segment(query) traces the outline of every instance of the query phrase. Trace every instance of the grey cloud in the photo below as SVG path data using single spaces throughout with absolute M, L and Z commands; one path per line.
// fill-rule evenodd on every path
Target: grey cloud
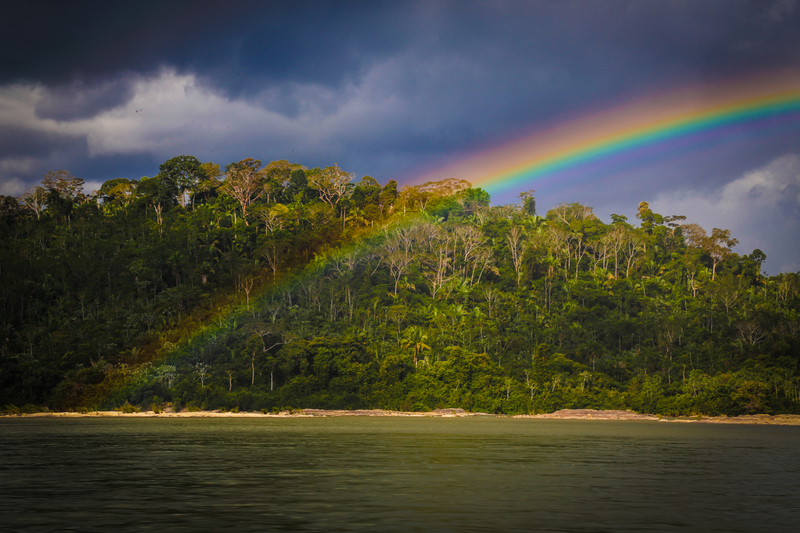
M 796 9 L 798 4 L 797 0 L 776 0 L 765 14 L 765 17 L 770 21 L 774 23 L 781 23 L 785 21 L 787 17 L 790 17 Z
M 800 157 L 795 154 L 788 154 L 777 158 L 760 168 L 748 172 L 717 189 L 708 191 L 686 190 L 670 194 L 659 194 L 651 204 L 653 208 L 662 212 L 679 212 L 688 216 L 688 222 L 698 222 L 709 231 L 714 227 L 729 228 L 740 243 L 735 250 L 741 254 L 747 254 L 757 247 L 767 254 L 767 271 L 773 274 L 783 271 L 800 270 L 800 257 L 797 250 L 797 235 L 800 230 Z
M 90 85 L 83 81 L 75 81 L 71 83 L 48 88 L 36 105 L 35 110 L 37 117 L 43 119 L 52 119 L 60 121 L 69 121 L 93 117 L 99 113 L 125 104 L 133 95 L 133 80 L 127 76 L 115 79 L 109 80 Z
M 78 151 L 85 156 L 87 152 L 87 144 L 85 136 L 54 133 L 21 126 L 0 126 L 0 160 L 10 158 L 30 157 L 45 158 L 55 153 L 72 152 Z
M 245 157 L 286 158 L 311 166 L 337 163 L 351 171 L 387 179 L 416 177 L 420 170 L 546 127 L 652 94 L 711 81 L 728 80 L 765 69 L 800 67 L 800 15 L 793 2 L 722 0 L 653 2 L 648 0 L 478 1 L 464 0 L 255 2 L 142 1 L 133 3 L 105 2 L 56 3 L 12 2 L 0 24 L 0 84 L 25 79 L 40 90 L 35 116 L 58 121 L 76 135 L 73 143 L 50 134 L 19 129 L 0 134 L 0 147 L 51 163 L 56 153 L 70 169 L 95 179 L 152 174 L 162 160 L 184 152 L 222 164 Z M 748 168 L 762 167 L 782 153 L 800 153 L 797 134 L 775 131 L 765 138 L 749 137 L 735 147 L 703 145 L 679 158 L 669 153 L 642 159 L 637 167 L 576 171 L 565 180 L 537 184 L 543 204 L 580 200 L 603 210 L 619 203 L 628 208 L 660 191 L 714 191 Z M 153 101 L 160 86 L 151 93 L 143 116 L 135 113 L 129 100 L 144 80 L 162 80 L 163 71 L 192 79 L 192 91 L 210 93 L 214 98 L 173 95 L 167 107 Z M 0 180 L 25 175 L 4 170 Z

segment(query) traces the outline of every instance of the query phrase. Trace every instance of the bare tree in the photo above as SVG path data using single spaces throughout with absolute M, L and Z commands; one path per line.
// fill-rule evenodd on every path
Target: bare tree
M 254 279 L 243 276 L 238 280 L 238 285 L 246 295 L 246 310 L 249 311 L 249 300 L 254 284 Z
M 296 337 L 281 333 L 260 327 L 254 331 L 261 341 L 261 353 L 267 353 L 278 346 L 291 343 Z M 255 361 L 258 350 L 257 346 L 253 345 L 251 351 L 251 368 L 252 372 L 251 379 L 251 387 L 254 383 L 255 373 Z M 274 369 L 270 368 L 270 390 L 273 390 L 274 384 Z M 272 336 L 279 339 L 268 347 L 265 339 Z
M 268 207 L 261 208 L 256 211 L 256 215 L 260 218 L 265 225 L 265 233 L 269 234 L 282 229 L 290 219 L 290 213 L 289 208 L 282 204 L 278 204 Z
M 205 380 L 210 379 L 210 370 L 211 366 L 201 362 L 199 362 L 194 365 L 195 371 L 199 378 L 201 382 L 201 388 L 205 388 Z
M 45 206 L 45 201 L 47 194 L 47 190 L 40 186 L 36 186 L 29 189 L 21 196 L 20 200 L 22 205 L 35 213 L 39 220 L 41 213 Z
M 422 234 L 424 245 L 427 249 L 422 261 L 427 268 L 422 274 L 431 286 L 431 296 L 435 299 L 440 290 L 452 277 L 453 239 L 450 233 L 433 224 L 422 226 L 425 230 Z
M 523 233 L 519 226 L 512 226 L 506 236 L 508 242 L 512 260 L 516 275 L 517 286 L 519 287 L 521 278 L 521 270 L 522 260 L 525 249 L 525 243 L 522 238 L 523 237 Z
M 345 172 L 336 165 L 332 167 L 328 167 L 318 172 L 309 172 L 308 177 L 309 184 L 319 192 L 320 198 L 332 208 L 347 194 L 349 184 L 355 176 L 354 174 Z
M 226 179 L 220 188 L 226 194 L 238 201 L 242 209 L 243 216 L 246 225 L 250 225 L 247 219 L 247 208 L 251 205 L 262 195 L 266 192 L 262 185 L 263 176 L 259 169 L 261 166 L 261 161 L 248 158 L 236 163 L 226 166 Z
M 641 235 L 632 231 L 627 231 L 624 238 L 623 245 L 623 253 L 626 257 L 627 261 L 626 270 L 626 277 L 629 277 L 637 256 L 645 250 L 645 245 L 644 240 Z
M 400 279 L 413 262 L 413 257 L 410 242 L 407 238 L 407 233 L 402 231 L 398 231 L 385 242 L 382 258 L 383 262 L 387 265 L 394 280 L 394 295 L 396 296 Z
M 256 254 L 264 258 L 267 262 L 273 272 L 273 278 L 276 278 L 278 269 L 282 266 L 286 258 L 288 246 L 283 242 L 273 238 L 257 250 Z
M 740 339 L 744 342 L 750 345 L 754 345 L 758 343 L 766 337 L 766 332 L 754 321 L 748 321 L 737 324 Z

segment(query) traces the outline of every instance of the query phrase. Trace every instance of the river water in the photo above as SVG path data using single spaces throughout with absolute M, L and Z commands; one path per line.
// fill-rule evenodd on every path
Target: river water
M 491 418 L 341 418 L 28 418 L 0 420 L 0 529 L 4 531 L 429 531 L 553 531 L 583 532 L 622 531 L 797 531 L 800 523 L 800 427 L 744 426 L 622 421 L 574 421 Z

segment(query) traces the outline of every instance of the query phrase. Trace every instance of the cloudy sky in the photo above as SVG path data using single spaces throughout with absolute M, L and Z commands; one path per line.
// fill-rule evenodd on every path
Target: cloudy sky
M 266 162 L 284 158 L 310 167 L 334 164 L 357 174 L 408 184 L 444 166 L 549 128 L 658 94 L 784 72 L 800 74 L 800 7 L 797 0 L 730 0 L 376 1 L 157 1 L 117 2 L 6 0 L 0 30 L 0 194 L 19 195 L 49 170 L 67 169 L 96 188 L 108 178 L 154 176 L 161 162 L 182 153 L 224 165 L 251 156 Z M 540 211 L 566 201 L 590 204 L 607 223 L 612 212 L 632 217 L 639 202 L 646 199 L 661 214 L 683 214 L 707 228 L 726 227 L 740 240 L 739 254 L 761 248 L 767 255 L 766 272 L 800 271 L 800 112 L 751 127 L 721 131 L 701 142 L 694 139 L 672 151 L 575 169 L 557 179 L 533 181 Z M 493 197 L 497 204 L 516 200 L 507 194 Z

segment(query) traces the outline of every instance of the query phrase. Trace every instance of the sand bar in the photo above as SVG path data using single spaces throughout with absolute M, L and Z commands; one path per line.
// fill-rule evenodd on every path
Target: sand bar
M 62 412 L 47 412 L 17 415 L 5 415 L 0 417 L 7 418 L 60 418 L 81 417 L 196 418 L 289 418 L 342 417 L 346 416 L 435 418 L 504 416 L 477 412 L 469 412 L 459 408 L 447 408 L 424 412 L 411 412 L 376 409 L 362 410 L 344 410 L 300 409 L 275 413 L 249 412 L 196 411 L 183 410 L 176 413 L 169 409 L 159 413 L 148 411 L 125 413 L 118 411 Z M 636 413 L 632 411 L 616 410 L 564 409 L 552 413 L 528 415 L 515 415 L 511 418 L 526 419 L 584 420 L 615 420 L 652 421 L 682 423 L 742 424 L 758 425 L 800 425 L 800 415 L 782 414 L 775 415 L 761 414 L 730 417 L 725 416 L 671 417 Z

